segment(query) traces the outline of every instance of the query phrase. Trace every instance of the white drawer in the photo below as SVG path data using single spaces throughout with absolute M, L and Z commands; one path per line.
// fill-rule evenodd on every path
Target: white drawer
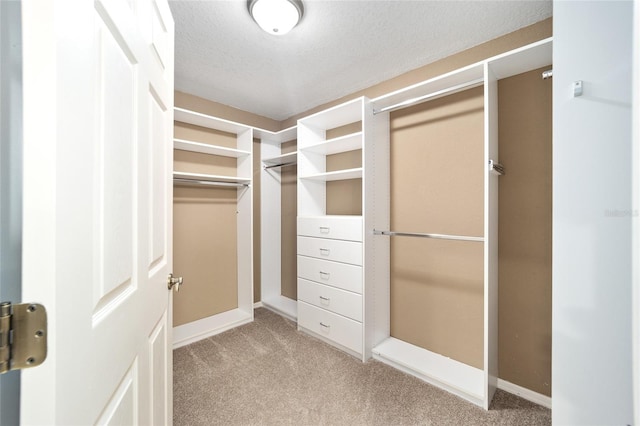
M 319 238 L 305 237 L 297 236 L 297 246 L 298 254 L 322 259 L 358 265 L 362 265 L 362 243 L 357 242 Z
M 362 241 L 362 216 L 314 216 L 312 217 L 298 217 L 297 222 L 297 235 L 323 238 L 327 238 L 354 241 Z
M 306 329 L 337 343 L 359 354 L 362 354 L 362 324 L 352 320 L 308 304 L 298 300 L 298 323 L 299 327 Z
M 298 278 L 297 283 L 297 293 L 298 299 L 313 305 L 350 318 L 356 321 L 362 322 L 362 297 L 361 295 Z
M 297 256 L 297 266 L 298 276 L 305 279 L 328 285 L 361 294 L 362 292 L 362 267 L 348 264 L 330 261 L 304 256 Z

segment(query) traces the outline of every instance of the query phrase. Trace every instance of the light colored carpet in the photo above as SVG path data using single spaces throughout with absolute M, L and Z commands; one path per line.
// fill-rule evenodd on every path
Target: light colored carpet
M 297 331 L 295 323 L 265 309 L 256 309 L 254 322 L 181 348 L 174 351 L 174 425 L 480 425 L 551 425 L 551 411 L 503 391 L 496 392 L 491 409 L 487 411 L 415 378 L 376 361 L 364 363 L 312 337 Z

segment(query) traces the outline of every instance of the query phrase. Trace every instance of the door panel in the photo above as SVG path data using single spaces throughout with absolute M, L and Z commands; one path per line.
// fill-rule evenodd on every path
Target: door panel
M 43 303 L 49 311 L 49 357 L 42 366 L 23 372 L 21 421 L 31 424 L 170 424 L 172 419 L 171 316 L 171 295 L 165 283 L 172 264 L 171 204 L 172 192 L 171 177 L 173 106 L 173 22 L 167 5 L 163 0 L 101 1 L 72 0 L 42 4 L 24 3 L 25 131 L 24 298 Z

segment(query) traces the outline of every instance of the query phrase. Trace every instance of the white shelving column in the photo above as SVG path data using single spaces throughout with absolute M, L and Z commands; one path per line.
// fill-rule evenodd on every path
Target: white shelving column
M 261 140 L 261 158 L 262 162 L 261 177 L 261 302 L 267 308 L 277 312 L 295 321 L 297 317 L 297 306 L 296 301 L 282 295 L 281 288 L 281 174 L 279 166 L 292 164 L 297 161 L 297 153 L 281 154 L 281 143 L 296 139 L 296 128 L 294 127 L 275 133 L 257 130 L 256 134 Z
M 389 133 L 388 114 L 373 115 L 372 103 L 366 98 L 359 98 L 302 119 L 298 123 L 298 328 L 319 338 L 365 361 L 371 357 L 371 350 L 380 333 L 375 334 L 374 320 L 376 284 L 385 286 L 388 281 L 388 264 L 376 267 L 373 233 L 375 218 L 374 185 L 383 178 L 388 189 L 388 172 L 381 170 L 379 175 L 373 172 L 377 161 L 382 169 L 388 169 L 388 143 Z M 327 182 L 361 178 L 362 192 L 362 215 L 327 215 Z M 362 166 L 327 172 L 326 163 L 327 156 L 362 149 Z M 345 136 L 327 139 L 327 131 L 360 122 L 361 129 Z M 379 218 L 388 222 L 388 211 L 383 210 Z M 380 274 L 387 279 L 374 279 Z M 382 308 L 388 311 L 388 304 Z
M 216 156 L 237 158 L 236 175 L 213 175 L 187 172 L 178 170 L 174 171 L 174 185 L 235 186 L 228 190 L 237 191 L 237 308 L 210 316 L 196 321 L 178 326 L 173 328 L 174 348 L 182 346 L 246 323 L 253 321 L 253 242 L 252 174 L 253 128 L 248 126 L 200 113 L 175 107 L 173 120 L 215 130 L 235 134 L 237 139 L 236 149 L 180 139 L 174 139 L 174 148 Z
M 498 328 L 498 280 L 497 245 L 498 211 L 498 176 L 489 166 L 490 159 L 498 164 L 497 90 L 498 80 L 548 65 L 552 62 L 552 39 L 546 39 L 436 77 L 372 100 L 376 112 L 389 111 L 444 96 L 484 84 L 485 134 L 485 146 L 483 158 L 477 160 L 485 163 L 484 192 L 484 313 L 483 368 L 479 369 L 390 336 L 389 295 L 389 277 L 386 278 L 387 291 L 377 291 L 375 326 L 376 342 L 381 342 L 373 347 L 373 356 L 377 359 L 470 401 L 479 406 L 488 409 L 497 386 L 498 372 L 498 348 L 497 344 Z M 378 192 L 374 209 L 388 208 L 388 190 L 381 183 L 374 186 Z M 376 245 L 375 264 L 389 263 L 389 251 L 381 245 Z M 375 225 L 375 229 L 387 231 L 388 227 Z M 380 235 L 376 238 L 388 240 L 388 237 Z M 387 311 L 383 310 L 386 303 Z

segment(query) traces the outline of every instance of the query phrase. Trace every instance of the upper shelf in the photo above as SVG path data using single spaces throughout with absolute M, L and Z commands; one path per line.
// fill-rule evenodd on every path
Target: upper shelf
M 234 122 L 189 110 L 177 107 L 174 107 L 174 120 L 180 122 L 186 123 L 203 127 L 235 134 L 239 134 L 252 129 L 252 127 L 244 125 Z
M 327 155 L 356 150 L 362 148 L 363 134 L 362 131 L 336 138 L 331 139 L 317 143 L 313 145 L 302 148 L 300 149 L 308 152 L 312 152 Z
M 362 120 L 364 104 L 364 98 L 360 97 L 320 112 L 314 114 L 299 120 L 299 124 L 310 126 L 321 129 L 331 129 Z
M 180 139 L 174 139 L 174 148 L 180 150 L 202 153 L 206 154 L 237 158 L 251 155 L 250 151 L 241 150 L 214 145 Z

